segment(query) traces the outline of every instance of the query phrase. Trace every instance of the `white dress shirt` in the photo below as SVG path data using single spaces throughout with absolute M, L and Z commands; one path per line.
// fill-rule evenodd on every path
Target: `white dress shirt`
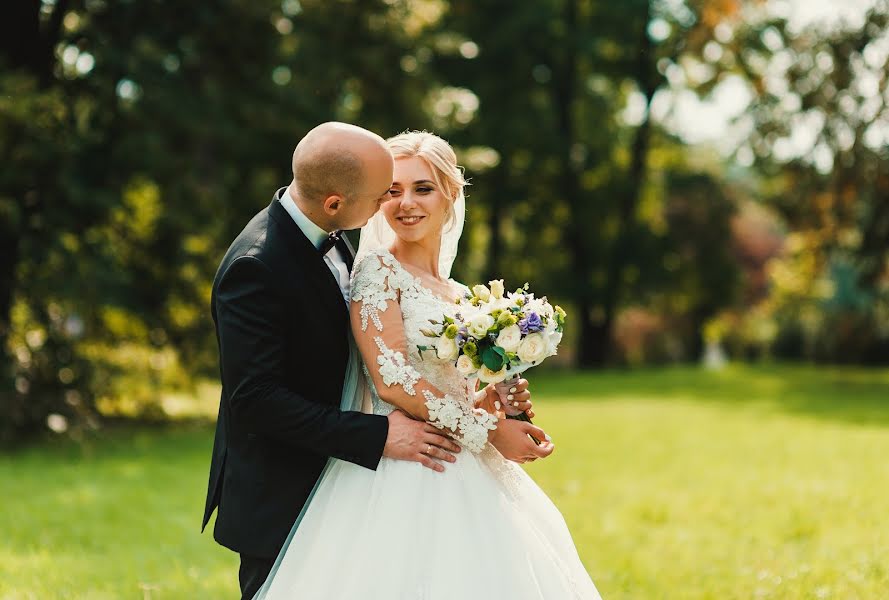
M 286 190 L 279 201 L 300 229 L 315 247 L 319 248 L 329 234 L 311 220 L 301 211 L 287 191 Z M 334 248 L 322 257 L 337 281 L 347 305 L 350 301 L 350 274 L 348 266 L 338 250 Z

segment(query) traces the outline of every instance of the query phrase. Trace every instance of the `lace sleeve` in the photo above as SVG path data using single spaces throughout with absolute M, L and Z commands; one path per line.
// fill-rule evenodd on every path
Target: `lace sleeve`
M 351 320 L 355 339 L 378 393 L 383 400 L 406 411 L 413 416 L 427 421 L 440 429 L 447 429 L 461 445 L 474 452 L 481 452 L 488 440 L 488 431 L 496 428 L 496 417 L 442 392 L 425 380 L 407 359 L 407 346 L 400 304 L 401 292 L 415 284 L 411 275 L 397 266 L 395 259 L 387 253 L 374 253 L 367 256 L 356 266 L 351 282 Z

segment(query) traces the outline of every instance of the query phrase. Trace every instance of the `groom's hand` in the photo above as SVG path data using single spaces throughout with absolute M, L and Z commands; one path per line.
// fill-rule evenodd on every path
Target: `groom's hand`
M 554 447 L 550 437 L 540 428 L 528 422 L 509 419 L 500 419 L 497 424 L 497 428 L 491 432 L 489 439 L 491 443 L 506 459 L 519 463 L 531 462 L 539 458 L 544 458 L 553 453 Z M 528 436 L 532 436 L 543 441 L 539 446 Z
M 444 472 L 444 467 L 440 461 L 455 462 L 455 454 L 460 452 L 460 447 L 435 427 L 425 422 L 412 419 L 398 409 L 388 415 L 389 429 L 383 452 L 383 456 L 394 459 L 420 462 L 424 466 L 438 472 Z

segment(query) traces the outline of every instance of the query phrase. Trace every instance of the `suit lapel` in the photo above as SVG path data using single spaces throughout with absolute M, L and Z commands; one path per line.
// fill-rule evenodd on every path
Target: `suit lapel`
M 344 233 L 342 238 L 348 251 L 348 256 L 345 258 L 347 262 L 347 266 L 350 272 L 352 271 L 356 254 L 355 250 L 348 238 Z
M 331 300 L 322 303 L 335 305 L 340 308 L 336 311 L 344 316 L 348 316 L 348 310 L 343 301 L 342 292 L 334 276 L 321 255 L 280 203 L 279 199 L 286 188 L 281 188 L 275 195 L 269 209 L 269 215 L 283 230 L 283 236 L 286 242 L 295 255 L 299 257 L 299 264 L 304 267 L 310 279 L 315 283 L 322 298 Z

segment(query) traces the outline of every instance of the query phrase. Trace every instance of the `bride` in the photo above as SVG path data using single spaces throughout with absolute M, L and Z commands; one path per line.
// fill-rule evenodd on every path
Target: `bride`
M 417 350 L 428 341 L 419 331 L 444 314 L 454 315 L 454 299 L 469 290 L 449 277 L 465 215 L 464 180 L 452 149 L 443 139 L 425 132 L 408 132 L 387 140 L 396 162 L 391 198 L 363 229 L 351 285 L 351 319 L 353 336 L 364 363 L 364 380 L 345 381 L 342 408 L 385 415 L 399 409 L 446 430 L 464 449 L 442 474 L 415 463 L 383 458 L 375 471 L 332 458 L 292 530 L 270 574 L 254 600 L 312 599 L 349 600 L 600 599 L 580 560 L 564 520 L 548 497 L 519 466 L 504 459 L 488 440 L 496 434 L 497 415 L 473 407 L 483 393 L 458 373 L 453 363 L 439 360 L 434 352 Z

